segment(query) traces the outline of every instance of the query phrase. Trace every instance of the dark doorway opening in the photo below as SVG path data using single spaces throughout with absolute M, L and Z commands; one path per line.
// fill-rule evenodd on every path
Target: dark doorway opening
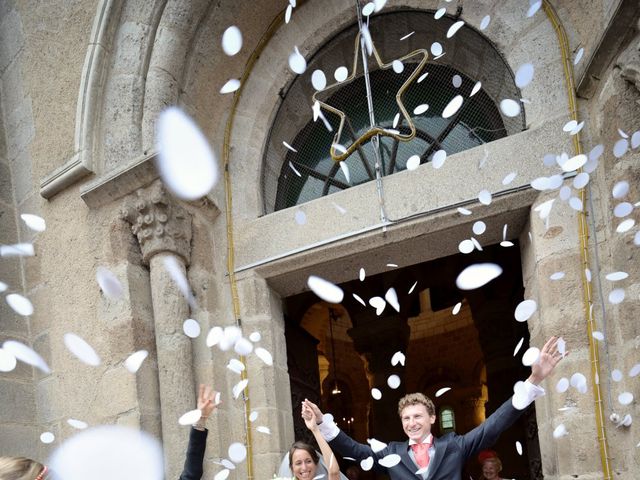
M 517 322 L 512 315 L 524 292 L 518 243 L 512 247 L 490 246 L 466 255 L 459 254 L 403 268 L 389 267 L 388 271 L 360 280 L 354 271 L 355 279 L 341 284 L 346 296 L 340 305 L 328 304 L 309 292 L 286 298 L 285 304 L 287 351 L 296 439 L 311 440 L 299 415 L 301 399 L 308 398 L 318 403 L 325 412 L 332 413 L 340 428 L 362 443 L 371 437 L 385 442 L 405 439 L 397 411 L 397 402 L 404 394 L 419 391 L 429 396 L 435 402 L 438 418 L 432 430 L 436 436 L 452 431 L 463 434 L 474 428 L 511 396 L 515 382 L 526 378 L 529 372 L 520 360 L 529 343 L 528 324 Z M 535 412 L 533 404 L 515 425 L 505 432 L 492 448 L 498 452 L 503 464 L 503 475 L 509 478 L 537 480 L 542 478 Z M 503 274 L 485 286 L 472 291 L 460 291 L 455 284 L 456 277 L 466 266 L 480 262 L 497 262 L 503 269 Z M 395 288 L 400 311 L 387 304 L 380 316 L 368 302 L 371 297 L 384 297 L 389 288 Z M 479 478 L 480 467 L 475 458 L 466 463 L 464 478 Z M 399 351 L 405 354 L 405 365 L 392 365 L 392 357 Z M 387 383 L 392 374 L 400 378 L 399 388 L 393 389 Z M 375 387 L 382 392 L 382 399 L 374 400 L 370 390 Z M 386 478 L 361 472 L 360 479 Z M 434 394 L 443 387 L 451 387 L 449 391 L 437 398 Z M 514 348 L 522 338 L 524 344 L 514 358 Z M 515 441 L 522 443 L 523 453 L 518 455 Z M 353 294 L 360 297 L 368 306 L 363 306 Z M 341 462 L 343 473 L 350 463 Z

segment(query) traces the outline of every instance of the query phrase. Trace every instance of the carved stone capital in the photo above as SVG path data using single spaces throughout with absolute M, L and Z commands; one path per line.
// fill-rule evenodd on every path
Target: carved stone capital
M 156 181 L 148 187 L 136 190 L 135 194 L 126 199 L 120 213 L 121 218 L 131 225 L 132 232 L 136 235 L 141 249 L 144 262 L 148 265 L 150 260 L 156 253 L 168 251 L 179 256 L 189 265 L 190 257 L 190 244 L 192 235 L 190 214 L 173 199 L 166 191 L 160 181 Z

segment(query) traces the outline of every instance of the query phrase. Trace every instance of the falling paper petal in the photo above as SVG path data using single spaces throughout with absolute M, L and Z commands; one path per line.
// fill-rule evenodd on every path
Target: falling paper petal
M 196 423 L 201 418 L 202 414 L 201 410 L 195 409 L 184 414 L 179 418 L 178 423 L 183 426 L 192 425 Z
M 524 338 L 521 338 L 516 346 L 514 350 L 513 355 L 515 357 L 517 353 L 518 353 L 522 346 L 524 341 Z
M 192 308 L 196 310 L 197 306 L 184 272 L 185 267 L 180 265 L 174 256 L 168 256 L 163 259 L 165 270 L 168 272 L 172 279 Z
M 69 418 L 67 421 L 68 424 L 74 428 L 81 430 L 85 429 L 89 426 L 88 425 L 87 423 L 76 419 Z
M 450 388 L 452 387 L 445 387 L 440 389 L 435 393 L 435 397 L 437 398 L 441 396 L 445 393 L 452 389 Z
M 239 442 L 235 442 L 230 445 L 228 449 L 228 455 L 229 459 L 237 464 L 245 460 L 247 454 L 247 450 L 245 446 Z
M 530 0 L 530 6 L 527 12 L 527 18 L 531 17 L 539 10 L 542 5 L 542 0 Z
M 626 216 L 630 214 L 633 210 L 633 206 L 631 203 L 627 202 L 622 202 L 620 203 L 614 207 L 614 216 L 621 218 Z
M 515 81 L 517 87 L 523 88 L 529 84 L 533 78 L 534 71 L 534 67 L 531 63 L 527 63 L 520 66 L 517 71 Z
M 530 366 L 537 362 L 540 355 L 540 350 L 536 347 L 531 347 L 523 354 L 522 361 L 523 366 Z
M 170 107 L 160 114 L 157 125 L 156 141 L 159 154 L 156 164 L 163 182 L 175 195 L 184 200 L 195 200 L 202 197 L 211 191 L 218 178 L 218 173 L 215 157 L 206 139 L 192 120 L 176 107 Z
M 237 79 L 230 79 L 221 87 L 220 92 L 221 94 L 225 94 L 234 92 L 238 90 L 240 88 L 241 84 L 239 80 Z
M 457 315 L 460 311 L 462 304 L 462 302 L 458 302 L 454 307 L 452 310 L 452 315 Z
M 629 142 L 628 140 L 623 138 L 617 141 L 614 146 L 613 152 L 615 157 L 618 158 L 622 157 L 627 151 L 629 146 Z
M 391 360 L 391 366 L 396 366 L 399 362 L 403 367 L 405 364 L 405 356 L 402 351 L 397 351 L 393 356 Z
M 143 361 L 147 358 L 148 354 L 147 350 L 140 350 L 130 355 L 124 362 L 124 365 L 127 370 L 132 373 L 136 373 L 140 367 Z
M 101 266 L 97 268 L 96 277 L 98 283 L 101 289 L 105 295 L 113 299 L 116 299 L 121 297 L 123 293 L 123 288 L 120 282 L 116 276 L 111 271 L 104 267 Z
M 479 263 L 466 267 L 458 276 L 456 280 L 457 287 L 462 290 L 472 290 L 481 287 L 496 278 L 502 273 L 502 269 L 499 265 L 491 263 Z
M 408 294 L 411 294 L 414 290 L 417 285 L 417 281 L 415 281 L 411 287 L 408 292 Z
M 488 26 L 490 22 L 491 18 L 490 15 L 486 15 L 482 20 L 480 24 L 480 30 L 485 30 Z
M 520 302 L 516 308 L 514 315 L 516 320 L 520 322 L 524 322 L 528 320 L 535 312 L 537 308 L 537 303 L 533 300 L 525 300 Z
M 624 289 L 614 289 L 609 295 L 609 302 L 612 304 L 617 304 L 621 303 L 624 299 L 625 297 L 625 293 Z
M 416 106 L 413 113 L 415 114 L 413 115 L 420 115 L 428 110 L 429 106 L 428 104 L 423 104 Z
M 568 432 L 564 424 L 560 424 L 554 429 L 553 433 L 553 437 L 557 439 L 567 435 L 569 433 Z
M 256 348 L 254 352 L 265 364 L 269 366 L 273 365 L 273 360 L 272 356 L 266 349 L 259 347 L 257 348 Z
M 463 103 L 463 97 L 460 95 L 456 95 L 448 104 L 445 108 L 442 113 L 442 118 L 448 119 L 455 114 L 459 110 Z
M 458 21 L 451 25 L 451 26 L 448 30 L 446 36 L 447 38 L 451 38 L 465 23 L 464 21 Z
M 33 214 L 21 214 L 20 217 L 31 230 L 38 232 L 42 232 L 46 230 L 46 224 L 45 220 L 41 217 Z
M 34 310 L 32 305 L 30 301 L 25 297 L 19 294 L 10 294 L 6 296 L 6 301 L 9 306 L 18 314 L 24 316 L 28 316 L 32 315 Z
M 372 297 L 369 301 L 369 303 L 372 307 L 376 309 L 376 315 L 381 315 L 381 314 L 384 310 L 386 306 L 386 301 L 382 298 L 378 296 L 374 297 Z
M 565 377 L 563 377 L 557 382 L 556 387 L 556 391 L 559 393 L 563 393 L 567 391 L 569 387 L 569 380 Z
M 239 382 L 233 387 L 232 392 L 234 399 L 237 399 L 246 387 L 247 387 L 248 383 L 248 379 L 244 379 Z
M 477 221 L 473 224 L 472 229 L 473 233 L 477 235 L 482 235 L 486 230 L 486 224 L 482 221 Z
M 342 66 L 336 69 L 334 73 L 334 78 L 339 82 L 345 81 L 348 75 L 348 71 L 346 67 Z
M 442 45 L 438 42 L 435 42 L 431 44 L 430 50 L 433 56 L 438 56 L 442 54 L 443 53 L 443 49 Z
M 365 459 L 361 461 L 360 462 L 360 467 L 361 467 L 363 471 L 368 471 L 372 468 L 374 463 L 374 459 L 370 456 Z
M 55 437 L 53 433 L 49 432 L 45 432 L 40 435 L 40 441 L 45 444 L 49 444 L 55 441 Z
M 610 281 L 619 281 L 628 278 L 628 273 L 619 271 L 618 272 L 614 272 L 606 275 L 606 279 Z
M 18 341 L 8 340 L 2 346 L 3 349 L 11 354 L 18 360 L 38 368 L 48 375 L 51 371 L 46 363 L 39 354 L 29 347 Z
M 633 401 L 633 394 L 629 392 L 622 392 L 618 397 L 618 401 L 621 405 L 625 406 L 631 404 Z
M 604 339 L 604 335 L 602 332 L 598 331 L 594 331 L 592 334 L 593 338 L 594 338 L 599 341 L 603 341 Z
M 305 212 L 301 210 L 297 210 L 294 215 L 295 222 L 299 225 L 303 225 L 307 223 L 307 218 Z
M 365 302 L 361 297 L 354 293 L 352 293 L 352 296 L 360 303 L 364 306 L 366 307 L 366 303 Z
M 6 350 L 0 347 L 0 372 L 9 372 L 15 369 L 17 362 L 16 358 L 13 354 Z
M 243 371 L 244 371 L 246 367 L 243 363 L 236 359 L 230 359 L 228 365 L 227 363 L 227 368 L 235 373 L 239 374 Z
M 6 245 L 0 245 L 0 257 L 27 256 L 34 256 L 35 254 L 34 249 L 32 244 L 28 243 L 18 243 L 20 244 Z
M 241 337 L 235 342 L 234 346 L 234 350 L 238 355 L 245 356 L 250 354 L 253 350 L 253 344 L 247 339 Z
M 631 229 L 635 224 L 635 220 L 631 219 L 627 219 L 620 223 L 616 229 L 617 234 L 618 233 L 624 233 Z
M 616 369 L 611 372 L 611 376 L 612 380 L 616 382 L 620 382 L 623 378 L 623 375 L 621 371 L 617 369 Z
M 390 305 L 398 312 L 400 312 L 400 306 L 398 300 L 397 294 L 394 288 L 389 288 L 385 294 L 385 298 L 386 302 Z
M 257 411 L 255 411 L 255 410 L 251 412 L 249 417 L 249 421 L 253 423 L 256 419 L 257 421 L 258 415 L 259 415 Z
M 639 375 L 640 373 L 640 363 L 636 364 L 630 369 L 628 376 L 633 378 L 634 377 Z
M 263 433 L 269 435 L 271 433 L 269 428 L 265 426 L 259 426 L 255 428 L 258 432 Z
M 222 47 L 225 54 L 229 56 L 233 56 L 237 54 L 242 48 L 242 36 L 241 32 L 237 26 L 230 26 L 224 31 L 222 38 Z
M 326 77 L 323 71 L 318 69 L 313 72 L 311 78 L 312 82 L 312 86 L 318 91 L 319 91 L 323 90 L 326 86 Z
M 629 191 L 629 183 L 626 181 L 620 181 L 615 184 L 612 191 L 612 194 L 614 198 L 619 199 L 625 196 L 626 196 Z
M 292 71 L 297 74 L 303 74 L 306 69 L 307 64 L 305 59 L 299 51 L 297 46 L 294 46 L 294 51 L 289 57 L 289 66 Z
M 372 388 L 371 390 L 371 394 L 372 396 L 375 400 L 379 400 L 382 398 L 382 394 L 380 390 L 376 388 Z
M 487 190 L 482 190 L 478 195 L 478 199 L 483 205 L 487 205 L 491 204 L 492 198 L 492 197 L 491 193 Z
M 511 99 L 503 99 L 500 103 L 500 109 L 505 116 L 510 117 L 515 117 L 520 114 L 521 108 L 519 103 Z
M 77 335 L 72 333 L 68 333 L 64 335 L 64 343 L 68 350 L 81 361 L 86 364 L 92 366 L 98 366 L 101 362 L 100 358 L 92 347 L 83 339 Z
M 214 480 L 226 480 L 228 477 L 230 473 L 230 470 L 225 468 L 214 476 Z
M 388 377 L 387 382 L 388 386 L 393 389 L 397 389 L 400 385 L 401 381 L 400 377 L 397 375 L 393 374 Z
M 209 348 L 219 343 L 224 336 L 224 332 L 222 328 L 218 326 L 214 326 L 207 335 L 206 344 Z
M 440 149 L 433 154 L 432 160 L 432 164 L 433 168 L 437 169 L 441 168 L 444 164 L 447 157 L 447 154 L 445 150 Z
M 502 181 L 502 185 L 508 185 L 514 180 L 517 175 L 517 173 L 515 172 L 511 172 L 507 176 L 506 175 Z
M 386 468 L 391 468 L 395 466 L 399 463 L 400 463 L 401 459 L 400 455 L 396 454 L 390 454 L 378 460 L 378 463 L 382 466 Z
M 401 74 L 404 69 L 404 65 L 401 61 L 397 60 L 394 60 L 392 63 L 392 68 L 394 71 L 394 72 L 399 74 L 400 72 Z
M 185 335 L 191 338 L 196 338 L 200 335 L 201 331 L 200 325 L 196 320 L 192 319 L 188 319 L 183 322 L 183 331 Z
M 307 284 L 310 289 L 320 298 L 330 303 L 341 303 L 344 297 L 344 293 L 341 288 L 317 276 L 308 276 Z
M 367 442 L 370 446 L 373 452 L 376 453 L 383 450 L 383 449 L 387 447 L 387 444 L 377 440 L 378 439 L 372 438 L 371 439 L 367 439 Z
M 410 171 L 414 170 L 418 168 L 420 164 L 420 156 L 418 155 L 413 155 L 407 160 L 406 165 L 407 170 L 411 170 Z

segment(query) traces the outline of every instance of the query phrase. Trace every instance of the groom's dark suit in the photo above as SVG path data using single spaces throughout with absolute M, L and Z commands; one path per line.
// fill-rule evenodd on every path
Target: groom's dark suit
M 510 398 L 483 423 L 465 435 L 458 435 L 454 433 L 447 434 L 440 438 L 434 438 L 435 453 L 431 459 L 428 472 L 427 480 L 461 480 L 461 471 L 464 464 L 467 460 L 481 450 L 492 446 L 496 441 L 501 433 L 514 423 L 523 412 L 514 408 Z M 421 476 L 414 473 L 419 469 L 409 455 L 409 441 L 389 443 L 386 448 L 375 454 L 369 445 L 360 444 L 341 431 L 336 438 L 329 442 L 332 449 L 343 456 L 349 456 L 361 461 L 371 456 L 375 459 L 374 467 L 383 472 L 387 473 L 392 480 L 422 480 Z M 395 466 L 388 468 L 380 466 L 377 461 L 390 454 L 398 454 L 402 460 Z

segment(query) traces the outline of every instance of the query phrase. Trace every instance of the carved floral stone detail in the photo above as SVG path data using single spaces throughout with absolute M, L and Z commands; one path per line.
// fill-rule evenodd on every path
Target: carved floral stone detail
M 168 251 L 182 257 L 187 266 L 190 258 L 191 226 L 191 217 L 185 209 L 176 203 L 166 191 L 160 181 L 156 181 L 150 187 L 138 189 L 135 194 L 127 199 L 120 213 L 122 219 L 130 223 L 132 232 L 136 235 L 142 252 L 144 262 L 148 264 L 150 259 L 157 253 L 164 251 Z

